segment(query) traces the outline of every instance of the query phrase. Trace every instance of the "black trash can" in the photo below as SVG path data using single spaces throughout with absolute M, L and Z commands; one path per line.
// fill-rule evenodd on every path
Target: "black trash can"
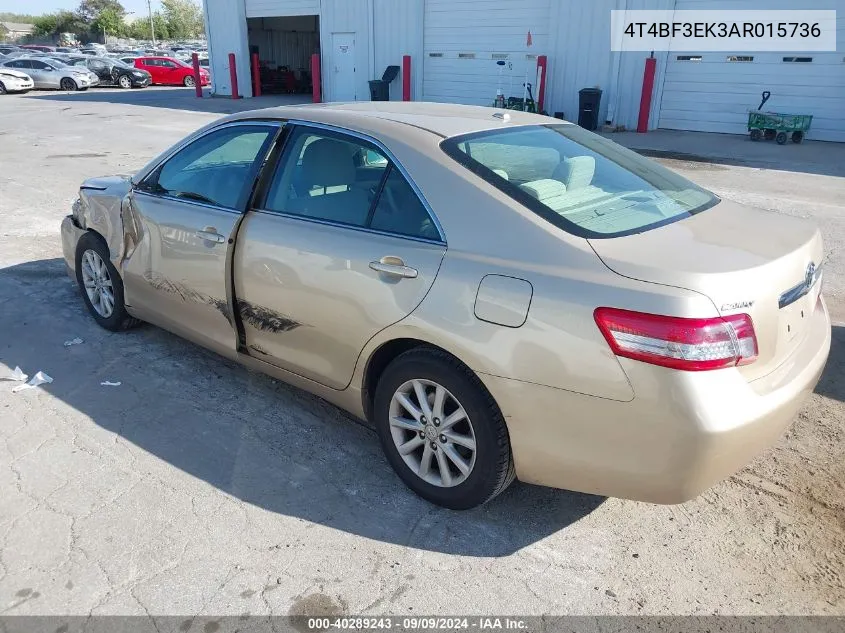
M 395 79 L 401 67 L 393 65 L 387 67 L 381 79 L 369 81 L 371 101 L 390 101 L 389 85 Z
M 389 83 L 382 80 L 370 80 L 369 84 L 371 101 L 389 101 Z
M 579 110 L 578 125 L 588 130 L 593 131 L 597 130 L 599 121 L 599 112 L 602 90 L 597 88 L 584 88 L 579 91 Z

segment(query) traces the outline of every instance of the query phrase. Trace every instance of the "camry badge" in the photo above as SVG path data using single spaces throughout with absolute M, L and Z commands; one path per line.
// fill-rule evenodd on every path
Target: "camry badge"
M 721 312 L 729 311 L 747 308 L 751 308 L 755 303 L 752 299 L 751 301 L 743 301 L 732 303 L 727 303 L 722 305 L 720 309 Z

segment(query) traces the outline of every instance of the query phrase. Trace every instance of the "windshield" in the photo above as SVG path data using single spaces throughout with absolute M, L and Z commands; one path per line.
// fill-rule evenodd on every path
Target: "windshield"
M 502 191 L 560 228 L 576 235 L 592 238 L 606 238 L 641 232 L 684 218 L 713 206 L 718 198 L 664 167 L 600 136 L 573 125 L 524 126 L 501 131 L 494 130 L 446 139 L 441 145 L 446 153 Z
M 70 66 L 63 61 L 55 59 L 51 59 L 44 62 L 55 69 L 64 68 Z
M 134 70 L 134 66 L 131 66 L 119 59 L 112 59 L 108 61 L 114 66 L 123 69 L 130 69 Z

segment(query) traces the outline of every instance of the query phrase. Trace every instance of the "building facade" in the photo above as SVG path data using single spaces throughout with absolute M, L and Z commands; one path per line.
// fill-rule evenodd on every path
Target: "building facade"
M 499 88 L 508 96 L 522 96 L 524 82 L 535 83 L 537 56 L 547 56 L 545 110 L 575 121 L 578 117 L 578 90 L 597 87 L 603 91 L 598 121 L 634 130 L 638 121 L 646 53 L 610 51 L 610 18 L 612 9 L 795 9 L 794 0 L 790 0 L 742 0 L 204 0 L 214 93 L 230 96 L 229 53 L 235 54 L 240 94 L 251 97 L 249 52 L 258 52 L 263 64 L 307 73 L 312 52 L 321 54 L 321 82 L 324 101 L 369 100 L 368 80 L 380 78 L 387 65 L 400 65 L 403 55 L 411 56 L 411 99 L 419 100 L 491 105 Z M 747 52 L 654 52 L 657 67 L 648 127 L 730 133 L 746 133 L 747 110 L 758 107 L 763 90 L 773 93 L 765 109 L 815 115 L 809 138 L 845 142 L 845 0 L 813 0 L 811 9 L 837 9 L 837 52 L 798 54 Z M 391 85 L 391 99 L 401 99 L 402 74 Z

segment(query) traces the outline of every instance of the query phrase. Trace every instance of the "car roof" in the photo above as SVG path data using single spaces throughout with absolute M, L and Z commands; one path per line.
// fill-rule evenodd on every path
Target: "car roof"
M 444 138 L 483 131 L 529 125 L 570 124 L 565 121 L 531 113 L 478 106 L 423 102 L 386 101 L 382 102 L 365 102 L 295 105 L 244 112 L 229 116 L 226 120 L 263 119 L 271 118 L 298 119 L 339 126 L 362 132 L 382 132 L 390 136 L 396 134 L 399 126 L 410 126 L 422 129 Z

